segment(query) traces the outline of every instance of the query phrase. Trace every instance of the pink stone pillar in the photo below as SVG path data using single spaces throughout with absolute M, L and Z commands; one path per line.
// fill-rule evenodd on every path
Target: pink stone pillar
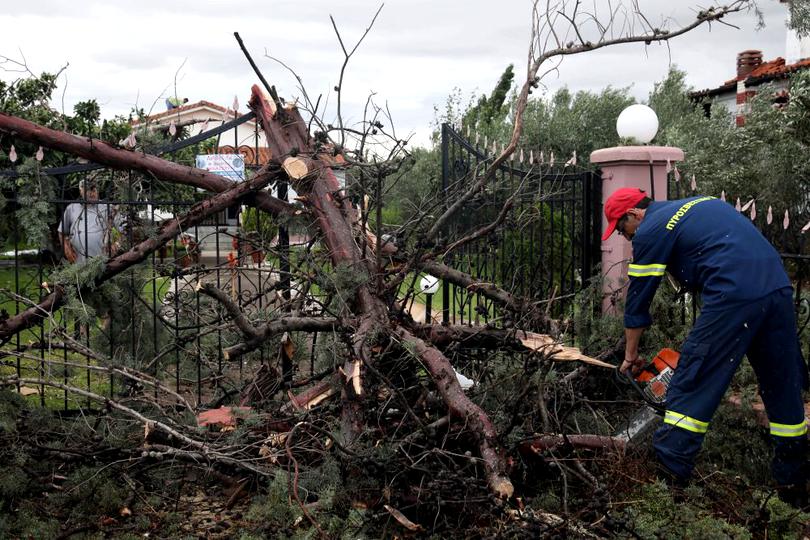
M 673 163 L 683 160 L 684 154 L 681 149 L 673 147 L 651 146 L 625 146 L 601 149 L 593 152 L 590 157 L 591 162 L 600 166 L 602 171 L 602 205 L 615 190 L 625 187 L 636 187 L 645 190 L 648 196 L 658 201 L 667 199 L 667 162 Z M 623 297 L 627 278 L 627 266 L 632 257 L 632 244 L 615 232 L 601 245 L 605 296 L 603 302 L 603 313 L 619 314 L 615 304 L 617 299 Z M 607 220 L 602 214 L 602 232 L 607 226 Z

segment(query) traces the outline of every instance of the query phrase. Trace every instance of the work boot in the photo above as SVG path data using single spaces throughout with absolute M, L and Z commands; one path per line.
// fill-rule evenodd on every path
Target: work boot
M 784 502 L 798 509 L 808 509 L 808 493 L 806 484 L 797 484 L 777 486 L 777 496 Z
M 690 481 L 689 478 L 685 478 L 675 474 L 664 465 L 657 461 L 656 472 L 656 478 L 671 488 L 683 489 L 687 487 Z
M 689 479 L 676 475 L 665 466 L 658 461 L 656 468 L 656 478 L 666 485 L 675 503 L 681 503 L 685 501 L 686 497 L 684 490 L 689 484 Z

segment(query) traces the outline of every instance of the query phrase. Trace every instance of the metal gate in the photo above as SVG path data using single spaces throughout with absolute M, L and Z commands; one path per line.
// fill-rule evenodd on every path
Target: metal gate
M 225 315 L 220 306 L 205 302 L 195 291 L 194 284 L 203 281 L 224 289 L 248 313 L 275 309 L 271 299 L 289 290 L 289 231 L 281 224 L 271 249 L 264 220 L 256 220 L 254 233 L 260 240 L 248 240 L 236 224 L 240 209 L 238 204 L 190 229 L 114 280 L 114 296 L 107 297 L 103 291 L 87 302 L 89 314 L 84 320 L 67 306 L 38 325 L 14 336 L 8 344 L 0 343 L 0 374 L 45 378 L 111 398 L 127 392 L 126 381 L 115 373 L 111 366 L 134 368 L 151 375 L 197 404 L 216 404 L 237 392 L 258 365 L 267 361 L 262 350 L 231 363 L 222 355 L 222 348 L 236 337 L 219 323 Z M 123 219 L 122 233 L 131 245 L 154 233 L 164 213 L 181 215 L 202 198 L 192 187 L 159 184 L 148 175 L 132 171 L 113 171 L 95 163 L 75 163 L 38 170 L 36 174 L 54 179 L 55 196 L 38 202 L 49 206 L 49 236 L 56 236 L 56 224 L 69 204 L 88 204 L 78 197 L 77 181 L 92 178 L 100 183 L 98 207 Z M 0 317 L 12 316 L 28 306 L 26 299 L 40 301 L 47 293 L 47 283 L 71 265 L 61 264 L 56 240 L 32 246 L 23 245 L 21 220 L 15 220 L 10 238 L 0 238 L 8 253 L 0 253 Z M 251 112 L 194 136 L 151 149 L 149 153 L 179 160 L 180 151 L 193 154 L 205 153 L 202 144 L 213 139 L 224 154 L 222 137 L 234 132 L 234 148 L 246 148 L 236 137 L 235 127 L 256 118 Z M 83 405 L 66 389 L 41 386 L 37 388 L 40 404 L 69 411 Z M 16 212 L 30 202 L 20 197 L 16 182 L 0 193 L 6 212 Z M 257 148 L 245 153 L 248 175 L 260 169 L 257 126 L 251 138 Z M 279 181 L 274 187 L 276 196 L 287 200 L 287 185 Z M 0 171 L 1 176 L 16 178 L 24 174 L 14 169 Z M 110 190 L 114 178 L 120 189 Z M 117 312 L 129 314 L 126 318 L 117 317 Z M 273 250 L 266 253 L 255 246 Z
M 520 296 L 548 303 L 549 314 L 558 317 L 568 312 L 572 298 L 591 278 L 600 259 L 601 195 L 601 176 L 594 171 L 561 163 L 542 162 L 523 150 L 500 167 L 483 192 L 475 196 L 455 216 L 445 231 L 446 239 L 453 241 L 496 220 L 505 202 L 515 194 L 510 216 L 490 234 L 463 246 L 445 262 L 483 281 L 493 283 Z M 477 177 L 494 159 L 485 149 L 466 139 L 448 124 L 442 124 L 442 191 L 446 205 L 470 187 Z M 445 282 L 442 291 L 443 322 L 454 324 L 485 324 L 497 317 L 494 306 L 481 295 Z

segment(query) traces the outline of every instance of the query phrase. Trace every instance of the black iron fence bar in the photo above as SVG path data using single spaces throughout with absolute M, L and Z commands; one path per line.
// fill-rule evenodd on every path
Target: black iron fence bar
M 591 170 L 570 166 L 518 168 L 515 160 L 501 164 L 485 195 L 471 202 L 476 218 L 469 212 L 450 223 L 446 232 L 452 235 L 470 225 L 466 221 L 477 218 L 488 220 L 506 197 L 513 194 L 518 184 L 527 184 L 526 193 L 515 199 L 517 216 L 539 204 L 535 210 L 543 214 L 537 223 L 500 231 L 490 238 L 469 244 L 454 254 L 448 263 L 485 280 L 494 280 L 522 295 L 569 295 L 587 284 L 600 257 L 601 194 L 596 192 L 601 184 L 599 175 Z M 450 126 L 445 124 L 442 128 L 442 193 L 445 204 L 450 193 L 464 188 L 471 170 L 492 161 L 487 148 L 479 148 L 461 136 Z M 478 296 L 446 283 L 443 289 L 443 321 L 457 320 L 472 323 L 491 318 L 490 303 Z M 562 314 L 569 306 L 570 300 L 553 303 L 555 313 Z
M 460 146 L 464 150 L 482 161 L 492 161 L 494 157 L 486 153 L 486 149 L 482 150 L 471 144 L 449 124 L 443 122 L 442 127 L 442 146 L 444 149 L 444 142 L 449 136 L 453 141 L 454 145 Z M 587 171 L 591 170 L 578 165 L 571 165 L 563 166 L 563 164 L 559 164 L 554 167 L 555 172 L 559 168 L 563 168 L 563 172 L 554 173 L 560 175 L 571 174 L 577 174 L 577 171 Z M 511 161 L 506 161 L 500 165 L 500 168 L 509 171 L 515 171 L 516 174 L 527 174 L 531 172 L 511 165 Z M 447 154 L 443 150 L 443 156 Z M 564 172 L 569 170 L 572 172 Z

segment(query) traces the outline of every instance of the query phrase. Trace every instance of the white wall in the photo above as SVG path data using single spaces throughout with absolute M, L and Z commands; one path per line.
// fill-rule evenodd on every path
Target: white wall
M 787 29 L 786 37 L 785 58 L 786 64 L 792 64 L 802 59 L 809 58 L 810 56 L 810 37 L 806 37 L 800 38 L 794 30 Z

